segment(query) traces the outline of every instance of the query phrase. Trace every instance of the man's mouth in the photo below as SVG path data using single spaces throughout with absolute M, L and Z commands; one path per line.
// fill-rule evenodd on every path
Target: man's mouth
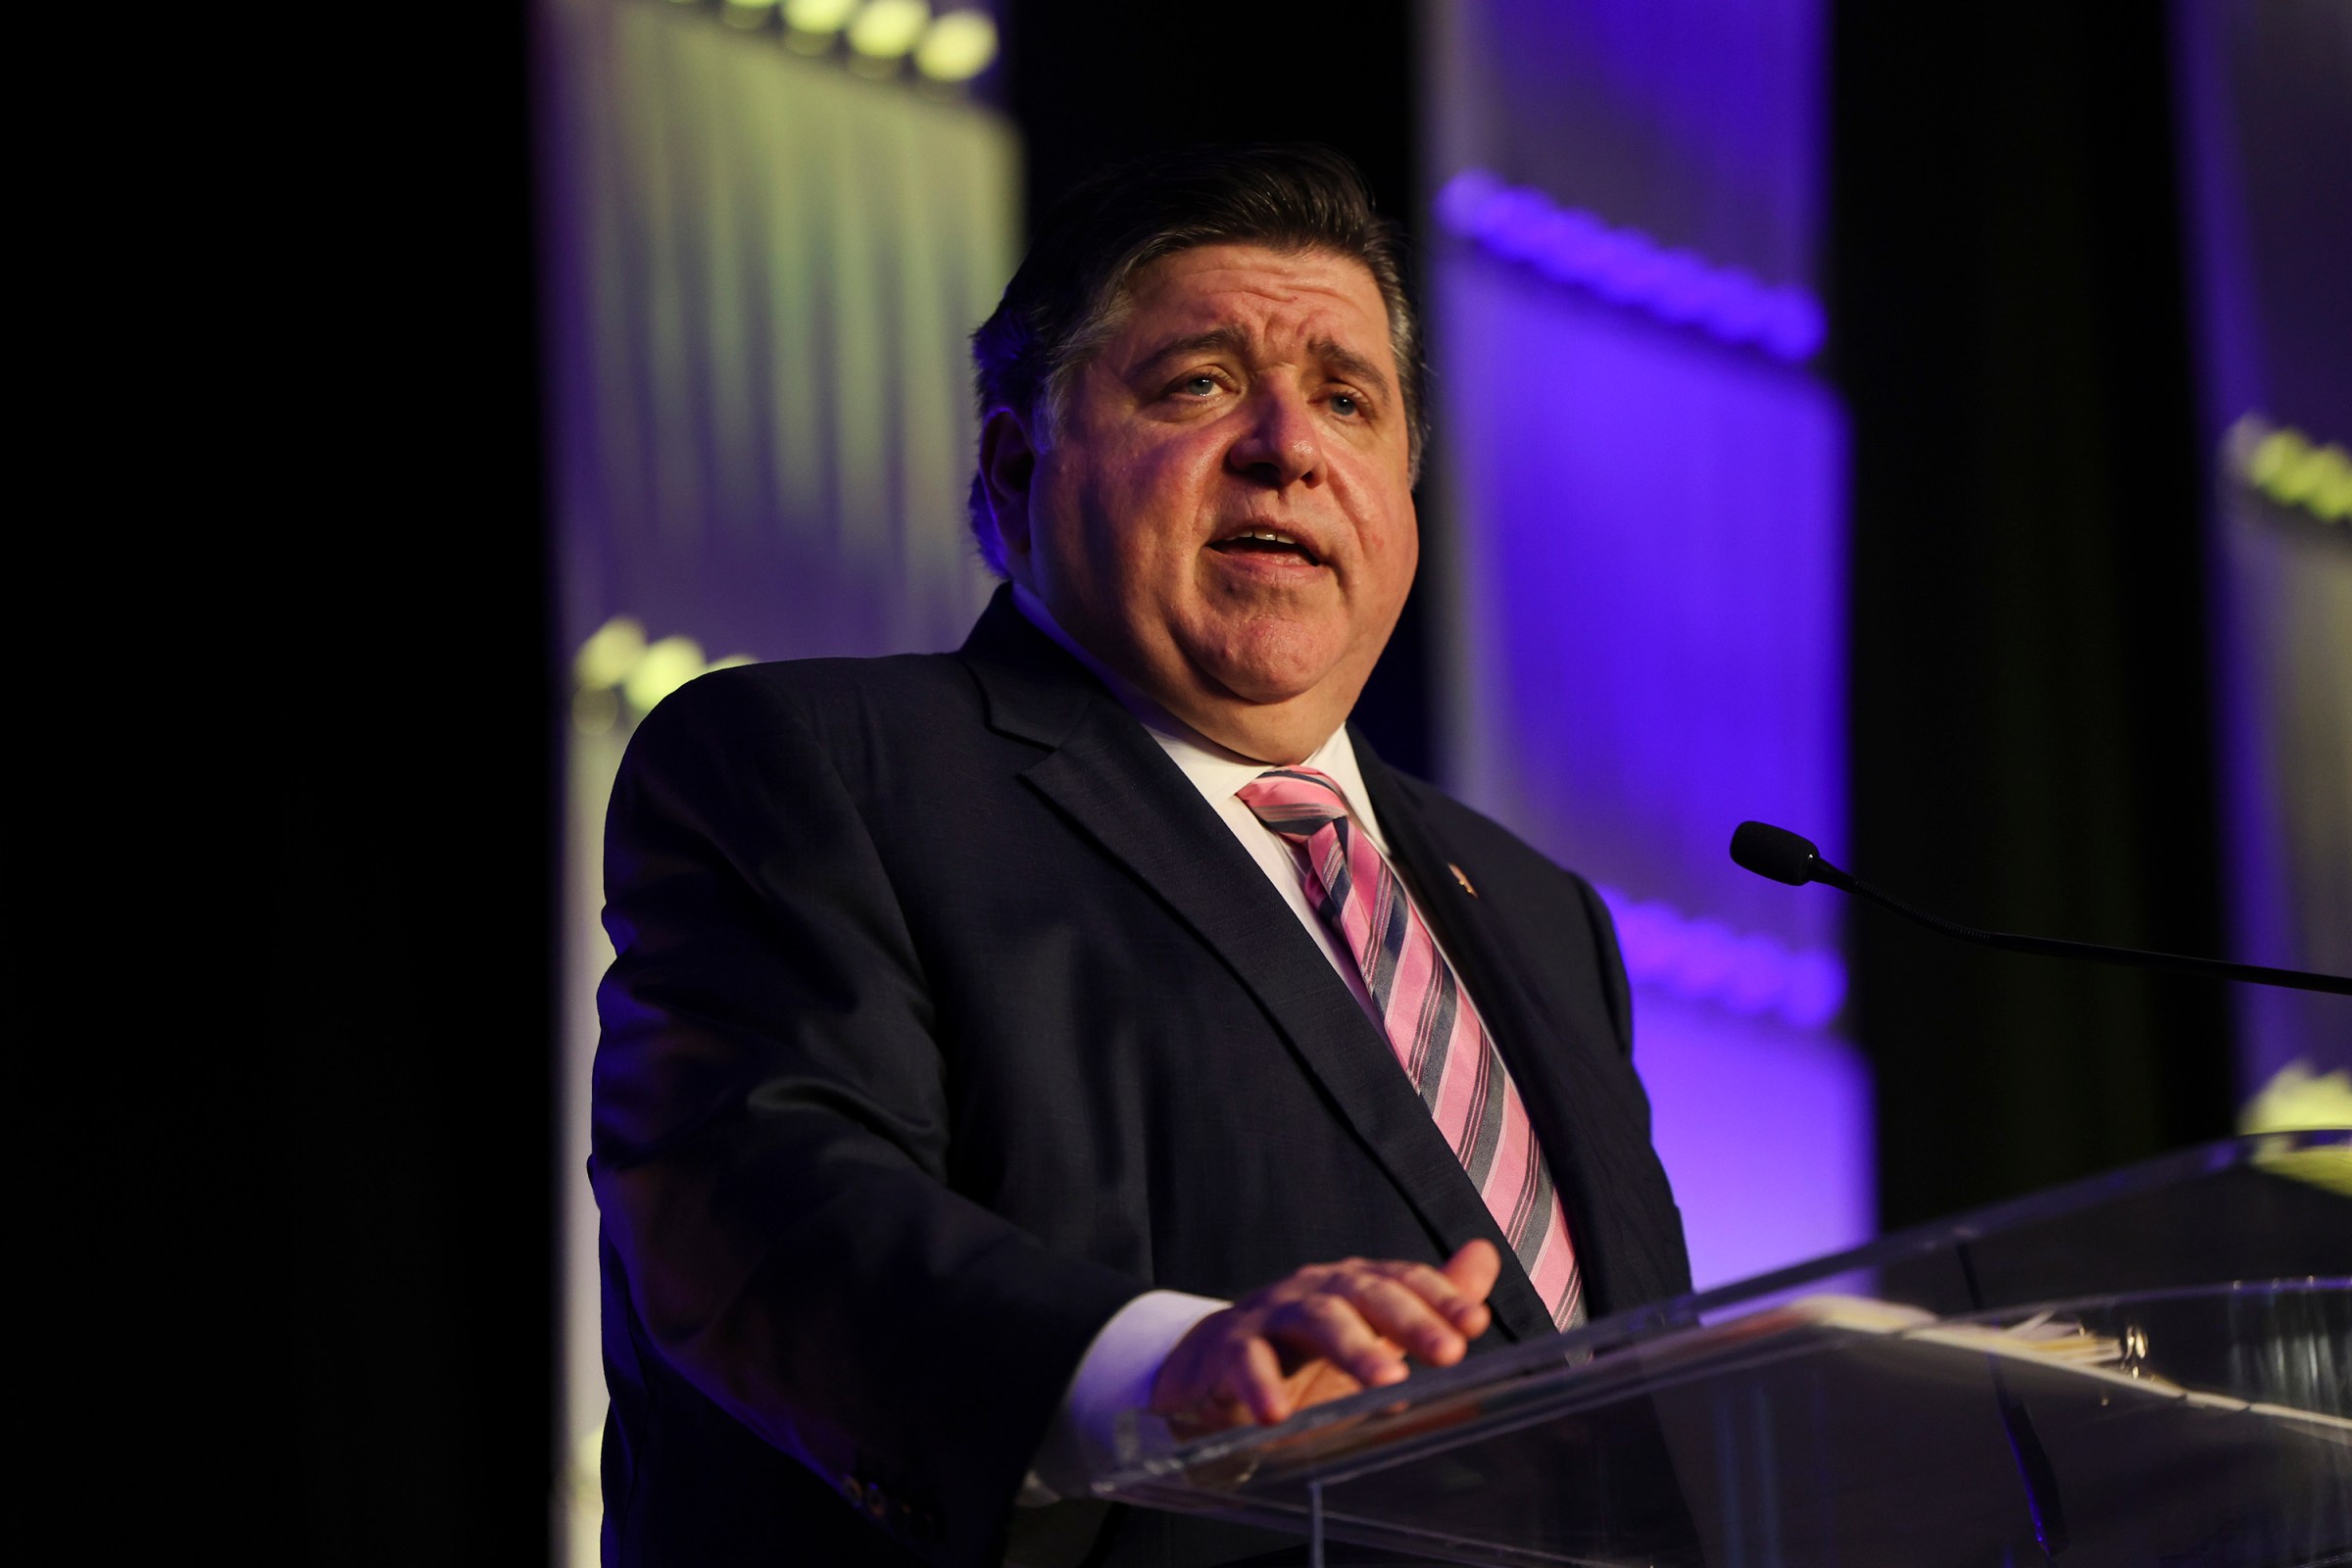
M 1251 527 L 1213 542 L 1209 548 L 1225 554 L 1237 555 L 1250 554 L 1287 555 L 1312 565 L 1322 565 L 1322 560 L 1305 541 L 1295 535 L 1271 527 Z

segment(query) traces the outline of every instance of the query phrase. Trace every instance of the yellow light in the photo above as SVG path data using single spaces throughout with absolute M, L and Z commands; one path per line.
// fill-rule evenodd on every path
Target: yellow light
M 624 680 L 621 692 L 631 707 L 640 712 L 648 712 L 662 699 L 705 670 L 703 651 L 698 643 L 685 636 L 670 636 L 651 645 Z
M 2299 461 L 2281 471 L 2270 489 L 2275 498 L 2289 504 L 2306 506 L 2324 517 L 2328 516 L 2327 503 L 2332 500 L 2339 487 L 2346 464 L 2342 450 L 2331 444 L 2309 449 Z
M 2302 437 L 2292 429 L 2278 429 L 2262 439 L 2253 452 L 2247 466 L 2247 478 L 2256 488 L 2273 493 L 2283 473 L 2299 465 L 2309 446 Z
M 845 25 L 857 8 L 857 0 L 784 0 L 784 17 L 788 27 L 797 33 L 826 35 L 837 32 Z
M 2313 1072 L 2304 1058 L 2286 1064 L 2240 1111 L 2239 1132 L 2258 1135 L 2352 1128 L 2352 1071 L 2339 1068 L 2322 1075 Z M 2310 1182 L 2341 1195 L 2352 1198 L 2352 1148 L 2340 1146 L 2295 1149 L 2290 1138 L 2279 1137 L 2256 1149 L 2256 1165 L 2273 1173 Z
M 574 672 L 577 686 L 584 690 L 607 690 L 620 683 L 647 653 L 643 626 L 631 616 L 614 616 L 583 643 L 575 659 Z
M 2250 414 L 2239 420 L 2231 433 L 2245 482 L 2272 502 L 2283 507 L 2305 509 L 2323 522 L 2335 523 L 2352 517 L 2352 456 L 2338 443 L 2317 444 L 2295 429 L 2274 426 Z
M 2322 1074 L 2313 1071 L 2307 1058 L 2298 1058 L 2280 1069 L 2265 1087 L 2246 1102 L 2240 1113 L 2239 1132 L 2247 1134 L 2352 1127 L 2352 1070 L 2340 1068 Z
M 996 57 L 999 45 L 994 20 L 984 12 L 966 10 L 948 13 L 930 24 L 915 54 L 915 67 L 925 76 L 939 81 L 957 82 L 968 80 L 987 69 Z
M 2342 522 L 2352 518 L 2352 454 L 2347 454 L 2344 449 L 2331 445 L 2323 449 L 2323 455 L 2333 457 L 2325 476 L 2316 487 L 2308 505 L 2324 521 Z
M 2328 466 L 2327 449 L 2307 449 L 2297 461 L 2282 467 L 2269 488 L 2276 499 L 2298 506 L 2308 501 L 2326 480 Z
M 854 52 L 872 60 L 894 60 L 905 55 L 915 46 L 930 19 L 926 0 L 869 0 L 849 24 L 848 41 Z

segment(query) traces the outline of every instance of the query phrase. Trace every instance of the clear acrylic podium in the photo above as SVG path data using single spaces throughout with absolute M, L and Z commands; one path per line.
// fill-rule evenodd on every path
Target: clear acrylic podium
M 1308 1538 L 1315 1560 L 1668 1568 L 1977 1568 L 2055 1562 L 2065 1568 L 2267 1568 L 2352 1561 L 2352 1132 L 2302 1132 L 2234 1140 L 2106 1175 L 1740 1284 L 1658 1303 L 1306 1412 L 1282 1427 L 1223 1435 L 1131 1463 L 1099 1490 L 1138 1505 L 1214 1514 Z

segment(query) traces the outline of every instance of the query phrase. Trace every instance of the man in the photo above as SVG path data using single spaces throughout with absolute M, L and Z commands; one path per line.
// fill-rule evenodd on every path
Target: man
M 615 788 L 608 840 L 609 921 L 618 956 L 603 991 L 593 1174 L 606 1224 L 609 1560 L 989 1563 L 1050 1554 L 1062 1505 L 1110 1465 L 1117 1426 L 1180 1436 L 1285 1416 L 1313 1402 L 1689 1287 L 1679 1219 L 1649 1145 L 1621 963 L 1598 899 L 1497 826 L 1380 763 L 1345 722 L 1396 618 L 1417 563 L 1418 353 L 1394 236 L 1336 154 L 1291 149 L 1184 155 L 1113 173 L 1059 207 L 976 342 L 983 422 L 973 519 L 985 556 L 1008 580 L 958 655 L 743 667 L 690 684 L 645 721 Z M 1074 1545 L 1097 1561 L 1222 1562 L 1238 1549 L 1212 1529 L 1158 1517 L 1087 1518 Z

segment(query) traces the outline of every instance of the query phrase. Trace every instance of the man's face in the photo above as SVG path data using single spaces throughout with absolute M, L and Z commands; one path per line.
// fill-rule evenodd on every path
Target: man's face
M 1288 254 L 1253 245 L 1211 245 L 1167 256 L 1136 275 L 1120 324 L 1074 380 L 1059 436 L 1036 454 L 1026 484 L 998 487 L 1009 567 L 1075 639 L 1175 714 L 1219 743 L 1269 761 L 1296 761 L 1345 720 L 1395 624 L 1417 564 L 1417 522 L 1410 492 L 1407 421 L 1382 296 L 1363 265 L 1324 251 Z M 1003 473 L 1005 431 L 998 429 L 984 466 Z

